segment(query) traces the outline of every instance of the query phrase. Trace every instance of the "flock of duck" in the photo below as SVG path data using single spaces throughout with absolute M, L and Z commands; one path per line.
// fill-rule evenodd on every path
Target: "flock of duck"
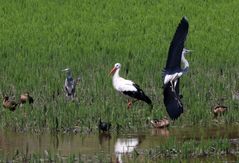
M 189 64 L 185 57 L 189 52 L 192 52 L 184 47 L 184 43 L 186 39 L 188 33 L 189 25 L 187 18 L 183 17 L 180 22 L 177 28 L 169 48 L 168 55 L 165 68 L 163 70 L 163 86 L 164 104 L 169 117 L 173 120 L 177 119 L 183 112 L 183 104 L 181 100 L 182 96 L 179 91 L 179 85 L 180 77 L 188 72 L 189 68 Z M 128 100 L 127 107 L 131 108 L 133 103 L 137 101 L 141 101 L 145 102 L 149 105 L 152 110 L 153 104 L 151 100 L 145 93 L 140 86 L 131 80 L 123 79 L 119 74 L 121 67 L 121 63 L 116 63 L 110 72 L 111 75 L 113 75 L 112 80 L 114 89 L 127 97 Z M 65 80 L 64 87 L 65 92 L 67 98 L 74 99 L 76 92 L 76 86 L 81 80 L 79 76 L 77 79 L 73 79 L 71 72 L 72 71 L 68 68 L 61 71 L 66 71 L 67 75 Z M 19 97 L 19 102 L 12 101 L 8 96 L 4 96 L 3 101 L 3 107 L 8 109 L 14 111 L 18 105 L 22 105 L 27 102 L 31 105 L 34 101 L 27 91 Z M 160 128 L 169 126 L 169 120 L 166 118 L 159 120 L 155 119 L 150 121 L 155 128 Z M 219 115 L 224 113 L 228 108 L 224 106 L 216 106 L 213 110 L 214 116 L 216 117 Z M 105 132 L 109 130 L 110 124 L 105 123 L 100 120 L 99 125 L 99 129 Z M 183 63 L 183 67 L 181 67 L 181 63 Z

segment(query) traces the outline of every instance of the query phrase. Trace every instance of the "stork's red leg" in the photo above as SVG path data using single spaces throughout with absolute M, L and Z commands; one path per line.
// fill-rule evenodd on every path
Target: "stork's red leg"
M 128 100 L 128 107 L 126 108 L 130 109 L 132 105 L 132 101 L 130 100 Z

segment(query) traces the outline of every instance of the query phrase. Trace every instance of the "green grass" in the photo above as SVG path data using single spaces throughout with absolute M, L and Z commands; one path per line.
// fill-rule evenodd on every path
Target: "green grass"
M 197 124 L 208 125 L 212 122 L 211 107 L 216 104 L 218 98 L 226 97 L 224 104 L 229 106 L 229 112 L 218 120 L 224 123 L 238 123 L 238 102 L 232 101 L 232 91 L 239 89 L 238 58 L 238 24 L 239 18 L 237 12 L 239 2 L 235 0 L 225 1 L 220 0 L 216 2 L 211 0 L 203 1 L 164 0 L 160 1 L 149 0 L 145 1 L 128 0 L 124 1 L 114 0 L 110 1 L 102 0 L 82 1 L 72 0 L 67 1 L 61 0 L 15 0 L 5 1 L 1 0 L 0 21 L 0 54 L 1 58 L 0 81 L 2 94 L 15 95 L 17 100 L 21 92 L 29 91 L 35 99 L 34 107 L 25 106 L 13 113 L 3 109 L 0 110 L 0 127 L 16 130 L 22 130 L 29 129 L 37 131 L 46 128 L 54 130 L 64 130 L 78 125 L 83 129 L 95 129 L 97 121 L 100 116 L 105 120 L 111 121 L 114 125 L 118 123 L 125 128 L 140 128 L 148 126 L 145 122 L 149 118 L 159 118 L 167 115 L 163 103 L 161 71 L 165 64 L 169 45 L 178 23 L 183 15 L 187 16 L 190 26 L 186 47 L 195 51 L 188 59 L 190 64 L 190 72 L 182 78 L 180 87 L 184 97 L 183 101 L 186 111 L 174 125 L 192 125 Z M 140 103 L 136 104 L 132 110 L 127 110 L 125 100 L 119 96 L 113 88 L 111 79 L 108 75 L 109 71 L 116 62 L 120 62 L 122 66 L 121 74 L 124 78 L 126 65 L 130 65 L 128 77 L 140 85 L 154 102 L 154 110 L 150 113 L 147 105 Z M 82 75 L 82 80 L 77 89 L 78 102 L 68 102 L 64 99 L 63 86 L 65 75 L 61 70 L 71 66 L 74 76 Z M 59 90 L 61 95 L 53 100 L 52 95 Z M 222 68 L 223 75 L 219 75 Z

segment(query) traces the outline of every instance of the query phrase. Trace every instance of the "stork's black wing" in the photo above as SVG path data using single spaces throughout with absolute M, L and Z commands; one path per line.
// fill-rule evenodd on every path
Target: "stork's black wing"
M 180 68 L 181 58 L 182 52 L 184 47 L 184 43 L 186 39 L 188 32 L 189 25 L 187 20 L 186 17 L 183 17 L 177 28 L 172 41 L 171 42 L 168 53 L 168 56 L 165 69 L 169 71 L 173 71 Z
M 124 94 L 137 99 L 140 100 L 145 101 L 147 104 L 152 105 L 152 101 L 150 99 L 147 95 L 146 96 L 144 92 L 140 87 L 140 86 L 134 83 L 133 86 L 138 90 L 136 91 L 123 91 L 123 95 Z
M 182 112 L 183 114 L 183 105 L 179 96 L 179 79 L 175 89 L 175 92 L 173 91 L 171 87 L 171 83 L 170 82 L 164 86 L 164 104 L 169 115 L 171 119 L 175 120 L 176 119 L 181 115 Z

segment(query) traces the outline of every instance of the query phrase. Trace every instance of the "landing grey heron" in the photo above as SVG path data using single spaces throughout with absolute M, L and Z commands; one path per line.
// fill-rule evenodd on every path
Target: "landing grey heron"
M 179 93 L 179 80 L 182 75 L 188 72 L 189 66 L 189 62 L 185 59 L 185 55 L 190 51 L 184 48 L 184 43 L 186 39 L 188 32 L 189 25 L 187 20 L 186 17 L 183 17 L 180 22 L 174 35 L 173 40 L 172 40 L 169 48 L 167 62 L 166 61 L 166 66 L 163 71 L 163 76 L 164 92 L 163 90 L 164 98 L 164 104 L 169 115 L 171 119 L 177 119 L 183 112 L 183 106 Z M 181 61 L 184 65 L 183 69 L 182 67 L 181 69 Z

